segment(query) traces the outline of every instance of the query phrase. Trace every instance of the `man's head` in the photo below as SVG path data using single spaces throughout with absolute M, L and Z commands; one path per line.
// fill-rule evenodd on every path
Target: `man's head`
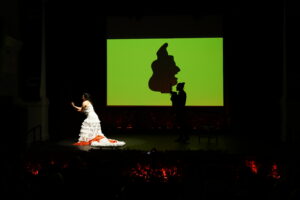
M 186 82 L 181 82 L 183 83 L 178 83 L 176 87 L 176 88 L 178 91 L 182 91 L 184 87 L 185 83 Z

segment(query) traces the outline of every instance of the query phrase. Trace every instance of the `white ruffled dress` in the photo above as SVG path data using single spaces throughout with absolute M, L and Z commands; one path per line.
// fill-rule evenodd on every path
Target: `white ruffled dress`
M 92 104 L 88 104 L 84 110 L 83 112 L 85 113 L 86 117 L 81 126 L 78 142 L 73 145 L 82 145 L 101 146 L 105 147 L 114 146 L 124 146 L 126 142 L 106 138 L 102 132 L 99 119 L 93 108 Z

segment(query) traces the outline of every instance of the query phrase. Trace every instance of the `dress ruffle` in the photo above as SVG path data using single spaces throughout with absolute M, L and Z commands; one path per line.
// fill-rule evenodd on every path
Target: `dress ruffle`
M 92 145 L 91 146 L 105 147 L 112 146 L 114 147 L 117 146 L 124 146 L 125 144 L 125 142 L 124 141 L 120 141 L 111 139 L 107 139 L 106 137 L 98 135 L 93 139 L 86 142 L 87 141 L 80 141 L 76 143 L 72 144 L 78 146 Z
M 105 137 L 103 136 L 97 135 L 99 136 L 97 136 L 94 138 L 88 141 L 80 141 L 79 139 L 79 142 L 72 144 L 75 145 L 82 146 L 87 145 L 91 145 L 91 143 L 95 141 L 99 141 Z
M 101 128 L 100 121 L 91 104 L 90 104 L 84 111 L 87 116 L 87 117 L 83 122 L 81 126 L 78 142 L 73 144 L 74 145 L 80 145 L 80 146 L 84 145 L 99 146 L 121 146 L 125 145 L 125 142 L 106 138 L 102 132 Z

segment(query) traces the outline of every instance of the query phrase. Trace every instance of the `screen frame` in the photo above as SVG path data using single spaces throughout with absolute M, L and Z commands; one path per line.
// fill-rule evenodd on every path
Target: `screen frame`
M 172 106 L 162 105 L 108 105 L 108 85 L 107 81 L 108 71 L 108 62 L 107 41 L 111 39 L 120 39 L 124 40 L 129 39 L 181 39 L 190 38 L 188 39 L 197 38 L 222 38 L 222 74 L 223 82 L 222 86 L 223 86 L 222 90 L 223 94 L 223 105 L 209 106 L 203 105 L 191 106 L 187 105 L 186 107 L 207 110 L 215 110 L 217 111 L 221 109 L 226 109 L 228 103 L 227 102 L 227 80 L 225 75 L 226 73 L 226 63 L 225 38 L 222 36 L 192 36 L 172 37 L 168 36 L 162 37 L 138 37 L 128 36 L 126 37 L 106 37 L 105 40 L 105 50 L 106 48 L 105 63 L 106 67 L 105 68 L 105 86 L 106 84 L 105 91 L 105 107 L 110 108 L 161 108 L 168 109 L 172 108 Z

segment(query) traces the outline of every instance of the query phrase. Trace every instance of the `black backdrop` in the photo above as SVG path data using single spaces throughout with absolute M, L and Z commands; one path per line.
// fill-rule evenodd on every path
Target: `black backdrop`
M 154 16 L 165 15 L 188 16 L 199 17 L 209 15 L 217 15 L 222 17 L 222 28 L 224 39 L 224 53 L 225 107 L 216 111 L 231 120 L 231 130 L 237 134 L 246 134 L 258 137 L 268 137 L 279 138 L 281 127 L 281 113 L 283 50 L 283 13 L 282 2 L 269 4 L 260 2 L 251 4 L 241 3 L 225 3 L 217 2 L 197 4 L 172 3 L 168 2 L 158 4 L 153 2 L 147 6 L 134 3 L 125 3 L 119 4 L 109 3 L 75 2 L 46 1 L 46 30 L 47 80 L 47 94 L 50 102 L 49 111 L 51 139 L 59 139 L 65 137 L 77 137 L 83 115 L 76 114 L 68 104 L 73 99 L 78 105 L 80 101 L 80 96 L 83 91 L 89 91 L 93 96 L 93 100 L 100 118 L 106 119 L 100 116 L 102 112 L 119 112 L 115 109 L 147 113 L 151 108 L 105 108 L 106 94 L 106 33 L 106 20 L 108 16 L 114 16 L 139 18 L 150 15 Z M 40 38 L 32 36 L 32 32 L 28 31 L 23 34 L 23 41 L 27 40 L 38 49 Z M 205 112 L 216 112 L 214 108 L 198 108 L 193 111 L 200 115 Z M 35 14 L 24 12 L 24 16 L 41 14 L 36 3 Z M 22 24 L 28 29 L 27 24 L 35 24 L 35 28 L 41 25 L 32 21 Z M 28 4 L 23 8 L 30 8 L 35 7 Z M 28 93 L 24 92 L 24 99 Z M 38 67 L 34 70 L 32 66 L 33 71 L 38 71 Z M 37 30 L 36 35 L 40 34 Z

